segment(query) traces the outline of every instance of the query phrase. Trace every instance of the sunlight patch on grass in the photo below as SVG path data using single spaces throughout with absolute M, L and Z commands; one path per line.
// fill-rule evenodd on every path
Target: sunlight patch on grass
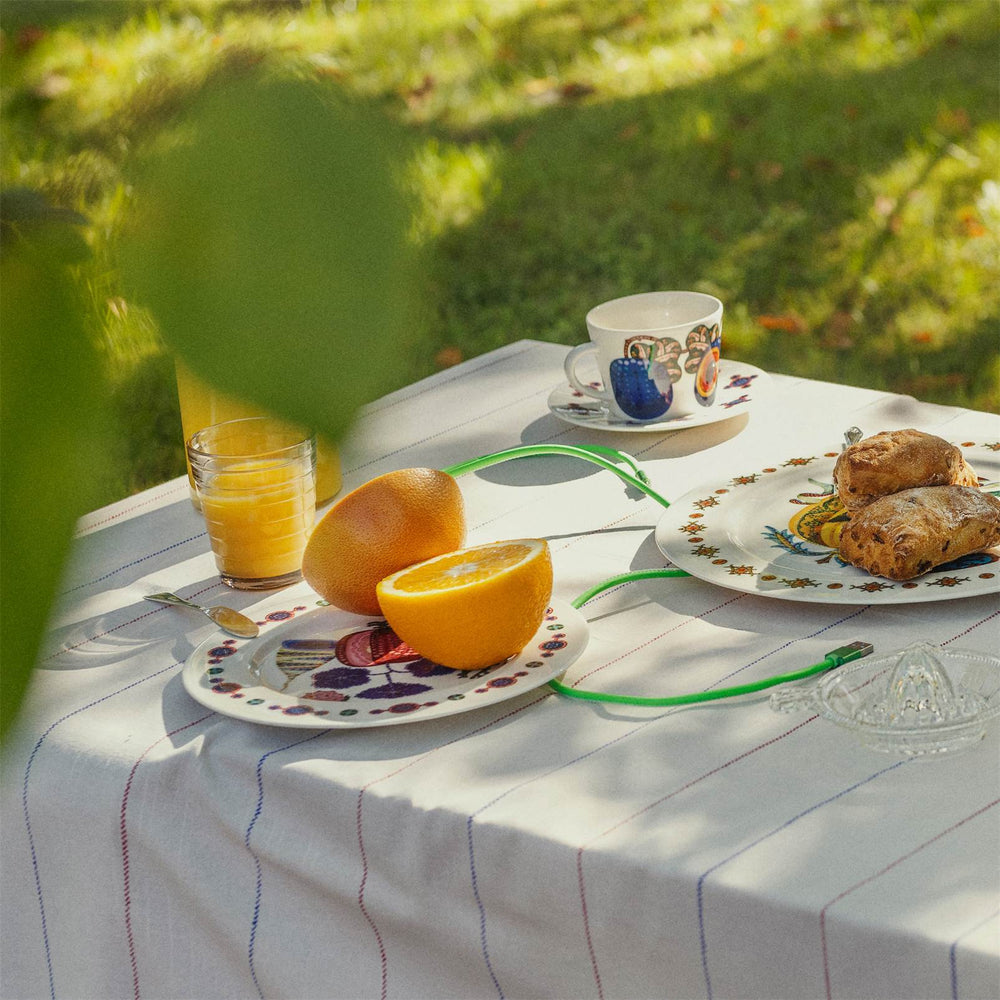
M 172 421 L 173 382 L 151 391 L 167 367 L 153 322 L 120 298 L 116 259 L 119 227 L 132 210 L 129 176 L 140 152 L 164 139 L 173 115 L 220 65 L 266 61 L 275 68 L 369 99 L 412 131 L 415 153 L 404 174 L 418 199 L 411 233 L 427 252 L 426 324 L 411 377 L 430 374 L 440 353 L 469 358 L 522 335 L 571 344 L 584 338 L 583 315 L 592 302 L 652 287 L 696 287 L 726 301 L 726 354 L 772 370 L 912 393 L 928 399 L 989 409 L 1000 406 L 996 348 L 1000 305 L 1000 130 L 994 71 L 1000 12 L 993 0 L 870 2 L 846 0 L 400 0 L 257 5 L 206 0 L 162 0 L 135 6 L 95 4 L 102 17 L 49 20 L 24 43 L 5 28 L 3 183 L 27 185 L 86 215 L 93 260 L 80 276 L 89 329 L 104 353 L 127 433 L 148 429 L 126 409 L 132 398 L 150 399 L 150 425 Z M 152 430 L 135 455 L 159 451 Z
M 440 235 L 444 230 L 465 226 L 481 213 L 489 201 L 499 190 L 499 181 L 495 172 L 495 164 L 500 151 L 497 144 L 468 143 L 461 146 L 430 138 L 421 147 L 410 166 L 409 177 L 418 194 L 420 209 L 414 221 L 412 234 L 419 243 Z

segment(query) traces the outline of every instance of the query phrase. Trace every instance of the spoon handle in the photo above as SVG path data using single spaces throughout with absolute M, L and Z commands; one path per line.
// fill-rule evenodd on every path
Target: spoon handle
M 199 606 L 178 596 L 171 593 L 161 593 L 152 595 L 145 595 L 144 599 L 149 601 L 171 605 L 182 606 L 192 608 L 200 611 L 204 610 Z

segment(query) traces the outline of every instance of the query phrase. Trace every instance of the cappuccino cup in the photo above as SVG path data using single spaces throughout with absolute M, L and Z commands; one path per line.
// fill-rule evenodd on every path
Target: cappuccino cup
M 563 364 L 568 382 L 577 391 L 602 402 L 611 420 L 643 423 L 681 419 L 715 404 L 721 352 L 722 302 L 710 295 L 691 291 L 663 291 L 636 294 L 614 299 L 591 308 L 586 317 L 590 342 L 571 348 Z M 578 364 L 585 355 L 594 355 L 604 388 L 583 382 L 577 374 Z

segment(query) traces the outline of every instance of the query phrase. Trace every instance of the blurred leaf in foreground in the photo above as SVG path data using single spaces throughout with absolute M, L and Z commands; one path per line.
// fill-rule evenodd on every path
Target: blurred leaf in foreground
M 4 499 L 0 512 L 0 585 L 3 607 L 0 652 L 0 734 L 5 736 L 17 713 L 35 663 L 77 517 L 92 508 L 90 484 L 98 480 L 106 455 L 100 369 L 83 327 L 81 306 L 76 297 L 68 267 L 88 251 L 76 226 L 84 221 L 79 215 L 49 206 L 38 194 L 13 189 L 5 192 L 0 207 L 2 219 L 2 251 L 0 257 L 2 360 L 0 367 L 0 404 L 3 439 L 0 473 Z
M 231 394 L 339 439 L 359 406 L 406 382 L 413 263 L 407 237 L 409 215 L 398 177 L 402 175 L 406 148 L 401 129 L 373 110 L 364 110 L 309 83 L 251 75 L 216 82 L 196 100 L 181 128 L 182 139 L 149 163 L 137 181 L 138 217 L 123 241 L 123 276 L 133 298 L 151 309 L 166 340 L 204 380 Z

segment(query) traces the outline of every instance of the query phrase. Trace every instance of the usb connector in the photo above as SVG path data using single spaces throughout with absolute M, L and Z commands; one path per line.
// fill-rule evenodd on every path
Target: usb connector
M 870 655 L 874 648 L 872 644 L 865 641 L 858 640 L 829 652 L 825 659 L 834 661 L 834 666 L 839 666 L 845 663 Z

